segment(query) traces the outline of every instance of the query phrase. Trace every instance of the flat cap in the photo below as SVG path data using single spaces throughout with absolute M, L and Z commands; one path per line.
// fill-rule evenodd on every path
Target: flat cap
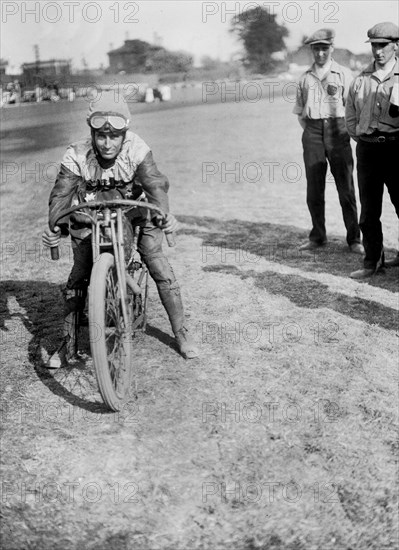
M 323 28 L 316 31 L 311 36 L 306 39 L 305 44 L 311 45 L 319 43 L 332 45 L 333 41 L 335 37 L 335 30 L 327 28 Z
M 387 43 L 399 40 L 399 27 L 393 23 L 389 22 L 383 22 L 377 24 L 368 30 L 367 34 L 369 38 L 366 42 L 377 43 Z

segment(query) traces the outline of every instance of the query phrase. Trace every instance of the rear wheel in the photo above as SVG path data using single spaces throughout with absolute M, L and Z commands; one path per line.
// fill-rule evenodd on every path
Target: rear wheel
M 131 379 L 132 341 L 132 330 L 134 294 L 130 284 L 127 284 L 127 298 L 128 322 L 126 326 L 122 314 L 121 294 L 117 277 L 114 256 L 109 253 L 103 253 L 93 267 L 90 283 L 89 296 L 89 323 L 90 343 L 95 370 L 100 392 L 106 405 L 114 411 L 120 410 L 128 398 Z

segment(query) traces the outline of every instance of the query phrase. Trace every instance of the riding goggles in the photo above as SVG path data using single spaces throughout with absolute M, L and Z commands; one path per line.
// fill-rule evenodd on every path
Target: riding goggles
M 106 129 L 113 129 L 117 131 L 122 131 L 127 129 L 129 124 L 129 120 L 127 120 L 121 115 L 113 115 L 105 114 L 107 115 L 99 114 L 93 114 L 88 121 L 91 128 L 95 130 Z

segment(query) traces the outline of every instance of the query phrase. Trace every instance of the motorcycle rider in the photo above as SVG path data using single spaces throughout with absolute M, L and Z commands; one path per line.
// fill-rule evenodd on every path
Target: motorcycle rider
M 84 309 L 92 264 L 91 228 L 82 214 L 72 215 L 69 220 L 62 219 L 56 226 L 54 222 L 61 211 L 83 201 L 104 200 L 116 198 L 137 199 L 143 192 L 149 202 L 159 207 L 167 214 L 164 221 L 159 215 L 140 221 L 141 231 L 138 246 L 139 252 L 157 286 L 158 292 L 169 318 L 179 351 L 184 358 L 194 358 L 198 356 L 198 351 L 184 324 L 184 310 L 179 285 L 167 258 L 162 251 L 163 232 L 172 233 L 177 229 L 177 220 L 169 211 L 168 191 L 169 185 L 168 178 L 158 170 L 149 147 L 138 135 L 129 130 L 129 109 L 124 99 L 113 91 L 101 91 L 100 97 L 90 103 L 87 121 L 91 131 L 90 136 L 69 146 L 63 158 L 59 172 L 49 198 L 49 226 L 42 235 L 43 244 L 50 247 L 58 246 L 62 234 L 71 235 L 74 263 L 64 293 L 65 300 L 63 341 L 59 349 L 50 359 L 47 366 L 52 369 L 67 366 L 74 352 L 68 348 L 70 325 L 70 314 Z

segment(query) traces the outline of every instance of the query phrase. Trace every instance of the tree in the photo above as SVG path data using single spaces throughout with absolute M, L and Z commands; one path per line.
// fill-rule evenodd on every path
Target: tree
M 170 73 L 177 72 L 187 72 L 193 67 L 193 58 L 191 55 L 184 52 L 172 52 L 162 48 L 148 56 L 145 67 L 146 72 Z
M 243 61 L 255 72 L 265 73 L 273 69 L 276 63 L 271 57 L 273 53 L 285 49 L 285 45 L 284 38 L 288 36 L 288 31 L 286 27 L 277 23 L 275 14 L 271 14 L 266 8 L 258 7 L 239 13 L 232 18 L 230 32 L 236 33 L 243 43 L 245 50 L 245 54 Z

